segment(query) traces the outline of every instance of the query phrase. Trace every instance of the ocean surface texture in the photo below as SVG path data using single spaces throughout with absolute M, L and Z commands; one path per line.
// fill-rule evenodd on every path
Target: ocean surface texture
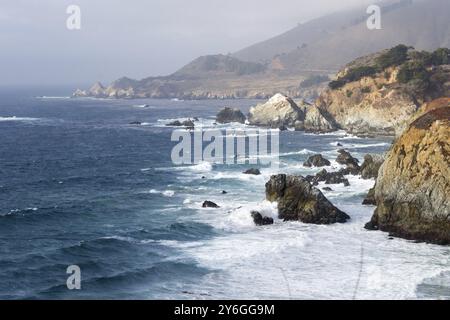
M 390 146 L 389 138 L 361 139 L 342 132 L 320 135 L 289 131 L 280 132 L 279 169 L 262 168 L 260 177 L 241 174 L 251 165 L 215 165 L 205 162 L 187 166 L 175 166 L 171 160 L 171 150 L 176 143 L 169 139 L 174 128 L 164 125 L 174 120 L 197 116 L 205 128 L 246 127 L 238 124 L 214 126 L 214 116 L 222 106 L 236 106 L 245 112 L 258 101 L 243 100 L 223 101 L 104 100 L 63 98 L 65 91 L 47 91 L 60 97 L 36 97 L 44 92 L 37 90 L 0 90 L 0 299 L 103 299 L 383 299 L 450 298 L 450 248 L 398 239 L 390 239 L 387 233 L 366 231 L 363 227 L 372 215 L 374 207 L 361 205 L 362 200 L 375 181 L 349 175 L 350 187 L 331 185 L 332 191 L 324 191 L 326 198 L 353 218 L 348 223 L 324 226 L 277 220 L 276 205 L 265 202 L 264 183 L 276 172 L 307 175 L 317 172 L 318 168 L 305 168 L 302 164 L 310 154 L 320 153 L 331 161 L 335 171 L 341 167 L 335 161 L 338 149 L 344 147 L 361 161 L 366 153 L 384 153 Z M 68 290 L 66 269 L 70 264 L 81 267 L 81 290 Z M 255 227 L 250 214 L 253 209 L 275 218 L 275 225 Z M 204 200 L 215 201 L 221 208 L 204 210 L 201 206 Z M 129 124 L 138 120 L 142 125 Z

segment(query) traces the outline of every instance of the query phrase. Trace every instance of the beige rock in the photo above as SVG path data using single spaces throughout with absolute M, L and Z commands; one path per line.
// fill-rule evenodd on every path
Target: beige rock
M 378 206 L 371 221 L 365 226 L 370 229 L 380 229 L 401 237 L 441 244 L 450 244 L 450 106 L 431 110 L 416 119 L 393 145 L 380 169 L 375 189 L 375 201 Z

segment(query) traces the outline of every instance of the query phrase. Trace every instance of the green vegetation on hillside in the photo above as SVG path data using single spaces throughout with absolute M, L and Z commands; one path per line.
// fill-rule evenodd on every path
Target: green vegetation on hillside
M 408 47 L 404 45 L 398 45 L 390 49 L 385 53 L 381 55 L 376 59 L 376 63 L 377 69 L 381 71 L 384 70 L 389 67 L 394 66 L 398 66 L 404 63 L 408 58 Z
M 384 72 L 384 77 L 388 79 L 389 73 L 384 70 L 388 68 L 400 66 L 399 72 L 397 76 L 397 82 L 404 84 L 409 84 L 420 91 L 426 90 L 431 84 L 430 79 L 433 69 L 437 66 L 450 63 L 450 49 L 446 48 L 440 48 L 431 53 L 424 51 L 409 51 L 413 48 L 402 45 L 398 45 L 388 50 L 377 57 L 372 65 L 360 66 L 349 69 L 344 76 L 340 77 L 336 80 L 330 82 L 328 86 L 332 89 L 338 89 L 342 87 L 347 83 L 360 80 L 364 77 L 370 77 L 380 72 Z

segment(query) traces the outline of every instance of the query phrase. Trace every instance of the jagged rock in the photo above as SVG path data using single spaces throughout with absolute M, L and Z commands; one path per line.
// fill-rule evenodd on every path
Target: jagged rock
M 322 133 L 334 131 L 338 128 L 334 123 L 334 121 L 330 117 L 326 117 L 320 109 L 316 105 L 311 105 L 306 109 L 305 118 L 303 123 L 303 127 L 305 131 L 310 132 L 315 132 Z
M 324 191 L 333 191 L 333 189 L 329 187 L 325 187 L 321 189 Z
M 203 208 L 219 208 L 219 206 L 215 203 L 211 201 L 204 201 L 202 205 Z
M 273 218 L 269 217 L 262 216 L 261 213 L 260 213 L 256 211 L 252 211 L 251 214 L 252 217 L 254 222 L 257 226 L 268 225 L 270 225 L 274 223 L 274 222 Z
M 384 160 L 383 156 L 379 155 L 374 155 L 369 154 L 365 155 L 363 164 L 361 166 L 361 177 L 364 179 L 368 179 L 377 178 L 379 169 L 384 161 Z
M 352 170 L 357 170 L 358 173 L 360 170 L 359 164 L 359 160 L 353 157 L 352 157 L 350 153 L 343 149 L 339 149 L 341 150 L 338 150 L 339 155 L 336 159 L 336 162 L 343 165 L 346 165 L 346 167 Z
M 320 167 L 327 166 L 331 165 L 330 161 L 324 158 L 323 157 L 321 154 L 318 154 L 311 156 L 305 161 L 303 165 L 306 167 L 313 167 L 311 166 Z
M 266 199 L 272 202 L 277 201 L 278 205 L 279 217 L 285 220 L 299 220 L 305 223 L 321 224 L 342 223 L 347 221 L 350 217 L 346 214 L 331 204 L 321 191 L 314 187 L 302 176 L 288 176 L 284 174 L 273 175 L 270 180 L 266 183 Z
M 265 103 L 251 108 L 248 117 L 249 123 L 253 125 L 264 126 L 274 128 L 284 128 L 287 126 L 294 127 L 297 121 L 304 121 L 304 113 L 291 98 L 281 94 L 276 94 Z
M 335 172 L 328 172 L 328 171 L 324 169 L 320 171 L 314 176 L 308 175 L 305 179 L 313 185 L 317 187 L 318 183 L 324 181 L 326 185 L 327 184 L 338 184 L 343 183 L 345 187 L 350 185 L 348 179 L 346 179 L 341 171 Z
M 242 173 L 245 173 L 243 174 L 255 175 L 259 175 L 261 174 L 260 170 L 255 168 L 250 168 L 252 169 L 249 169 Z
M 385 161 L 380 169 L 375 188 L 375 199 L 377 207 L 371 220 L 365 227 L 371 229 L 378 229 L 389 232 L 393 235 L 409 239 L 429 242 L 439 244 L 450 244 L 450 107 L 443 107 L 428 112 L 416 119 L 397 140 L 387 155 Z
M 178 120 L 176 120 L 165 125 L 168 126 L 180 126 L 190 128 L 194 128 L 195 124 L 194 123 L 191 119 L 189 119 L 182 122 Z
M 228 192 L 224 190 L 220 193 L 223 194 L 227 194 Z
M 216 117 L 216 122 L 219 123 L 230 123 L 235 122 L 245 124 L 246 118 L 245 116 L 239 109 L 235 108 L 226 107 L 219 111 L 219 112 Z

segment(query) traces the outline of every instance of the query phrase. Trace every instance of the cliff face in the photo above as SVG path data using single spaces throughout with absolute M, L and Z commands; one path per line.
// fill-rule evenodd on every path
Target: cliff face
M 450 244 L 450 108 L 444 104 L 441 108 L 437 107 L 441 103 L 435 103 L 435 108 L 423 114 L 412 122 L 407 129 L 395 143 L 388 154 L 385 161 L 380 170 L 375 189 L 375 201 L 378 206 L 370 222 L 365 227 L 369 229 L 378 229 L 389 232 L 396 236 L 441 244 Z
M 317 107 L 333 118 L 339 127 L 355 134 L 364 135 L 400 135 L 407 126 L 411 118 L 423 103 L 434 99 L 440 96 L 450 96 L 450 64 L 433 65 L 427 53 L 414 51 L 403 46 L 397 46 L 388 51 L 384 51 L 376 54 L 360 58 L 354 61 L 338 73 L 337 80 L 331 82 L 330 87 L 325 90 L 316 101 Z M 396 58 L 400 55 L 402 60 L 391 66 L 380 66 L 382 56 L 386 61 L 386 57 L 391 58 Z M 397 48 L 404 48 L 403 56 L 397 52 Z

